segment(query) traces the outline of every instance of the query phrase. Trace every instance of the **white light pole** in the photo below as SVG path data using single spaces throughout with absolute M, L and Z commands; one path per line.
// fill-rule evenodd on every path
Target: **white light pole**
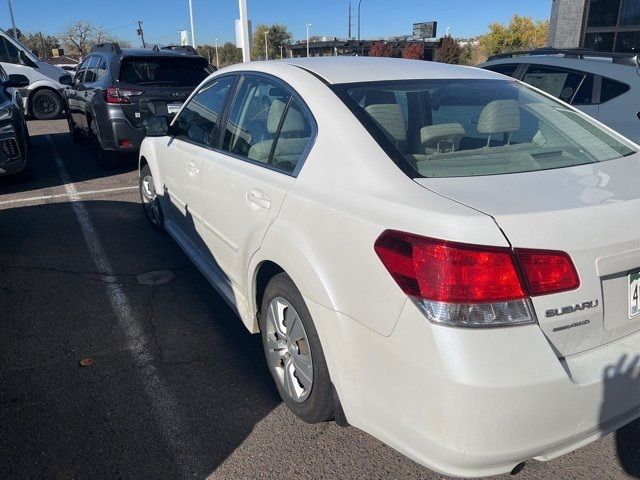
M 216 67 L 217 69 L 219 68 L 219 64 L 218 47 L 218 40 L 216 37 L 215 41 L 215 45 L 216 61 Z
M 280 56 L 282 60 L 283 58 L 283 45 L 280 45 Z
M 192 45 L 195 49 L 196 46 L 195 37 L 194 25 L 193 14 L 192 0 L 189 0 L 189 11 L 190 17 L 191 35 Z
M 241 29 L 242 43 L 241 47 L 243 52 L 243 62 L 250 62 L 249 33 L 248 22 L 247 7 L 246 0 L 239 0 L 240 26 Z
M 307 55 L 305 56 L 309 57 L 310 56 L 309 41 L 309 27 L 313 26 L 311 25 L 313 24 L 310 23 L 306 24 L 306 45 Z
M 13 31 L 13 35 L 16 40 L 18 40 L 18 36 L 16 27 L 15 22 L 12 5 L 12 1 L 8 0 L 8 3 L 9 11 L 11 19 Z
M 268 51 L 268 38 L 267 36 L 269 32 L 267 29 L 264 33 L 265 43 L 265 60 L 269 60 Z

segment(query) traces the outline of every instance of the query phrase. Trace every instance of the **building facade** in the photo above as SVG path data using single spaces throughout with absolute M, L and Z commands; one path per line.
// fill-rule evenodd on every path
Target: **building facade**
M 580 47 L 598 51 L 611 52 L 635 52 L 640 53 L 640 0 L 552 0 L 552 8 L 549 27 L 549 45 L 556 48 L 571 48 Z

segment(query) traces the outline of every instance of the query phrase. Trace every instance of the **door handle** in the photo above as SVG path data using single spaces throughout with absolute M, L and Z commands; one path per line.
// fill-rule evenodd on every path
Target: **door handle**
M 187 165 L 186 167 L 187 173 L 191 176 L 195 176 L 199 175 L 199 169 L 195 163 L 190 161 Z
M 266 193 L 258 189 L 254 189 L 247 193 L 247 200 L 250 205 L 258 208 L 268 210 L 271 206 L 271 202 L 269 198 Z

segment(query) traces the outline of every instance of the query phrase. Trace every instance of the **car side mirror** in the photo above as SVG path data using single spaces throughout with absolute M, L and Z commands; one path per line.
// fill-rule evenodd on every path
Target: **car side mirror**
M 18 74 L 10 74 L 8 80 L 4 82 L 4 87 L 7 88 L 12 87 L 16 88 L 20 88 L 27 87 L 30 82 L 28 78 L 24 75 Z
M 145 119 L 144 124 L 146 136 L 153 137 L 160 137 L 165 136 L 169 134 L 169 120 L 167 116 L 161 115 L 156 115 Z

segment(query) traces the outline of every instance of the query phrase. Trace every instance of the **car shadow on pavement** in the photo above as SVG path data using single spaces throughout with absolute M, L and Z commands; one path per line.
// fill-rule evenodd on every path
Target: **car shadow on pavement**
M 640 355 L 634 355 L 631 359 L 625 354 L 620 357 L 616 364 L 608 365 L 604 372 L 604 392 L 600 415 L 600 424 L 603 431 L 608 431 L 607 425 L 619 414 L 629 415 L 633 412 L 621 410 L 621 405 L 633 405 L 636 415 L 640 413 L 637 406 L 640 402 Z M 633 478 L 640 478 L 640 418 L 618 429 L 615 433 L 615 443 L 617 456 L 623 470 Z
M 31 133 L 32 153 L 27 175 L 12 175 L 0 176 L 0 195 L 34 191 L 38 191 L 37 195 L 44 195 L 64 192 L 63 184 L 47 135 L 53 140 L 65 166 L 75 183 L 110 177 L 116 177 L 138 169 L 137 154 L 131 154 L 123 155 L 118 165 L 114 169 L 104 170 L 97 166 L 94 151 L 91 145 L 87 142 L 77 145 L 72 143 L 68 133 Z M 51 191 L 56 187 L 60 187 L 58 191 Z
M 281 402 L 265 364 L 259 336 L 250 335 L 236 316 L 168 235 L 158 234 L 147 224 L 139 204 L 125 201 L 83 201 L 84 206 L 113 270 L 108 276 L 98 270 L 69 201 L 0 210 L 0 351 L 0 478 L 176 478 L 184 476 L 178 465 L 187 458 L 191 473 L 200 479 L 212 472 L 244 441 L 254 427 Z M 132 354 L 130 341 L 107 294 L 111 283 L 118 283 L 130 306 L 133 329 L 148 348 L 150 363 L 142 368 Z M 140 273 L 169 269 L 175 277 L 169 283 L 149 286 L 136 281 Z M 144 384 L 147 367 L 152 366 L 170 398 L 154 398 Z M 180 439 L 180 459 L 168 445 L 172 437 Z M 80 366 L 81 359 L 91 359 L 90 366 Z

